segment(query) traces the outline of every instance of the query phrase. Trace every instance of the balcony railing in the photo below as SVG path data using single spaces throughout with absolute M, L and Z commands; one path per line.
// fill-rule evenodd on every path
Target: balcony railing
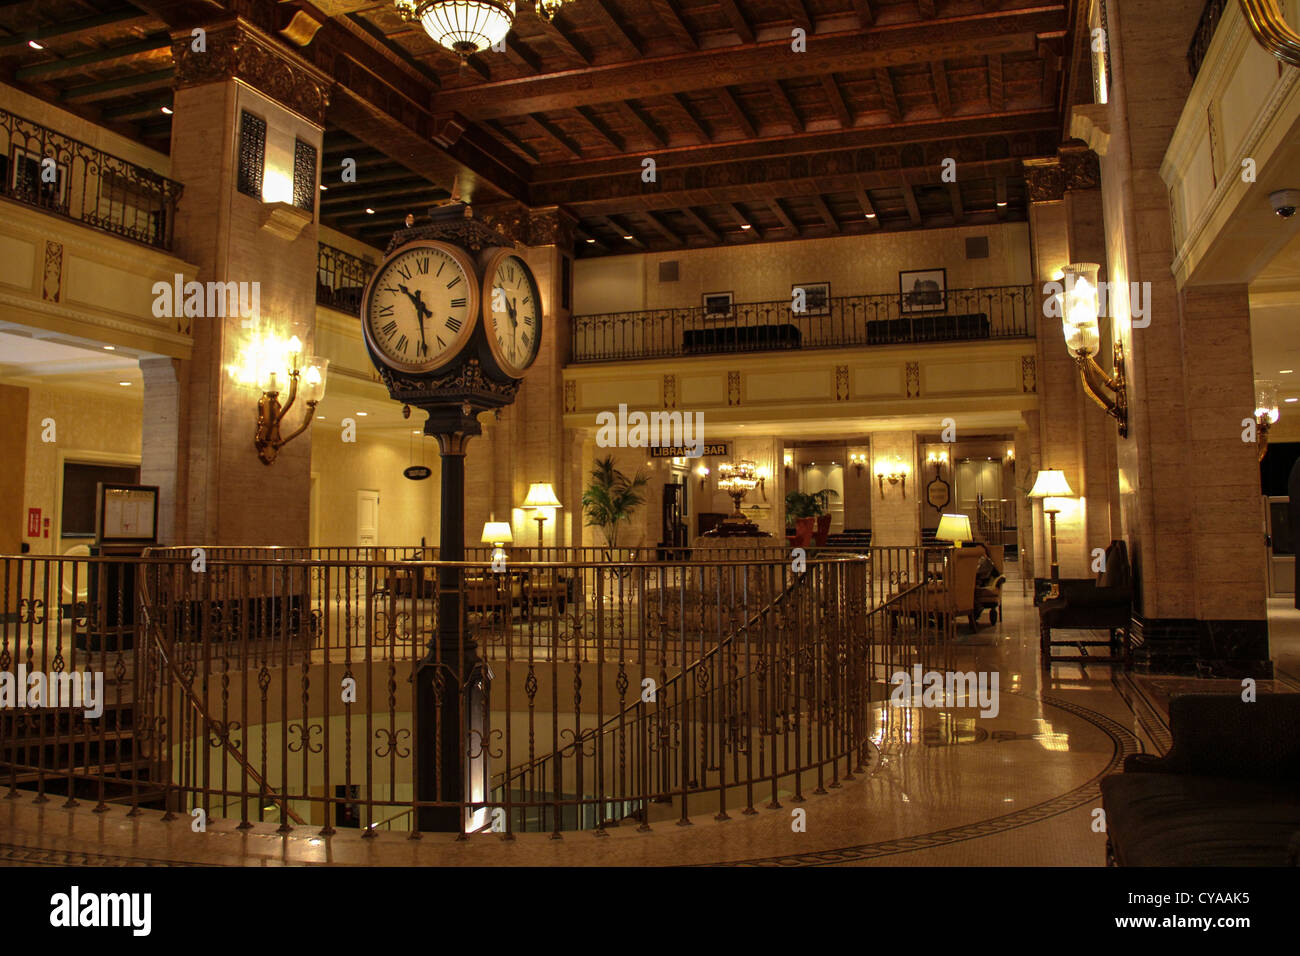
M 164 250 L 171 250 L 176 205 L 183 189 L 182 185 L 147 168 L 102 151 L 28 119 L 0 109 L 0 136 L 4 140 L 0 157 L 0 195 L 107 232 Z
M 355 256 L 337 248 L 321 243 L 318 247 L 317 303 L 359 317 L 361 296 L 367 282 L 377 267 L 374 262 Z
M 1228 0 L 1207 0 L 1187 54 L 1187 60 L 1189 71 L 1193 80 L 1197 77 L 1211 44 L 1221 18 L 1228 4 Z
M 791 300 L 734 304 L 719 312 L 702 308 L 666 309 L 573 316 L 571 362 L 584 363 L 689 355 L 961 341 L 1034 336 L 1033 315 L 1038 302 L 1031 285 L 946 290 L 927 293 L 863 295 L 831 298 L 795 313 Z
M 950 664 L 954 618 L 945 549 L 895 548 L 810 558 L 805 572 L 792 572 L 787 549 L 741 560 L 508 562 L 497 574 L 486 561 L 449 563 L 390 559 L 405 549 L 336 552 L 344 558 L 301 557 L 294 550 L 209 548 L 201 570 L 186 549 L 159 549 L 137 559 L 24 555 L 0 558 L 0 670 L 45 674 L 50 688 L 103 684 L 94 701 L 63 696 L 0 709 L 0 786 L 9 798 L 86 800 L 99 811 L 145 807 L 181 814 L 294 827 L 412 830 L 430 808 L 451 811 L 452 828 L 527 832 L 671 824 L 699 814 L 753 813 L 782 794 L 820 793 L 873 762 L 871 736 L 891 721 L 889 675 L 917 664 L 940 670 Z M 447 743 L 468 787 L 452 800 L 417 796 L 414 785 L 433 739 L 417 740 L 416 688 L 432 666 L 432 698 L 462 687 L 478 705 L 437 712 L 433 735 Z

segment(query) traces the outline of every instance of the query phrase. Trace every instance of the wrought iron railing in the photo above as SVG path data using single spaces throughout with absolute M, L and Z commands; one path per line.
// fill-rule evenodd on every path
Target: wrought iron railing
M 914 293 L 838 297 L 807 305 L 806 311 L 794 312 L 792 299 L 767 302 L 737 303 L 714 312 L 703 307 L 579 315 L 572 317 L 572 363 L 583 363 L 686 355 L 958 341 L 1034 336 L 1034 314 L 1038 301 L 1031 286 L 1004 286 Z
M 375 263 L 320 242 L 318 250 L 317 303 L 356 316 L 360 316 L 361 296 L 367 282 L 377 267 Z
M 30 120 L 0 109 L 0 137 L 4 137 L 0 159 L 0 196 L 132 240 L 165 250 L 171 250 L 176 206 L 183 189 L 182 185 L 142 166 L 110 154 Z
M 1230 0 L 1206 0 L 1202 13 L 1186 56 L 1189 71 L 1193 80 L 1197 77 L 1211 44 L 1219 23 Z
M 90 717 L 67 705 L 0 710 L 0 783 L 13 796 L 158 808 L 169 818 L 192 814 L 311 827 L 411 830 L 428 807 L 449 809 L 463 830 L 494 828 L 508 833 L 682 821 L 697 813 L 751 812 L 761 795 L 769 807 L 848 778 L 869 762 L 874 715 L 889 692 L 889 675 L 917 663 L 936 670 L 946 661 L 953 628 L 944 549 L 898 548 L 810 557 L 806 571 L 793 571 L 786 551 L 773 560 L 642 562 L 516 562 L 494 572 L 486 562 L 303 559 L 272 550 L 235 558 L 211 547 L 198 563 L 191 549 L 162 550 L 137 558 L 0 557 L 0 670 L 59 675 L 94 671 L 104 677 L 103 714 Z M 451 731 L 471 783 L 457 802 L 415 799 L 418 752 L 415 682 L 431 659 L 448 687 L 483 686 L 480 708 L 462 708 Z M 460 607 L 453 649 L 437 639 L 448 607 Z

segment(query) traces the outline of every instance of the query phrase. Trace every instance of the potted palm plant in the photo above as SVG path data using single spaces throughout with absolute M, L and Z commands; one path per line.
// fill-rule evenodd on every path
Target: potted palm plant
M 631 478 L 614 466 L 613 455 L 603 458 L 595 460 L 589 484 L 582 497 L 582 503 L 587 526 L 601 529 L 610 548 L 615 550 L 621 525 L 629 523 L 636 511 L 645 502 L 644 489 L 650 477 L 639 470 Z

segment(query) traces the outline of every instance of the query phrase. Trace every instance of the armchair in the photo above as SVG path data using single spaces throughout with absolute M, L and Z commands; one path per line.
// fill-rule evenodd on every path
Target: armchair
M 1128 633 L 1131 619 L 1133 593 L 1131 572 L 1125 541 L 1113 540 L 1106 550 L 1103 570 L 1095 581 L 1060 581 L 1059 597 L 1044 600 L 1040 606 L 1040 640 L 1042 667 L 1047 671 L 1056 662 L 1089 663 L 1126 663 L 1128 659 Z M 1053 639 L 1052 630 L 1108 630 L 1110 635 L 1108 640 L 1070 639 Z M 1056 655 L 1052 649 L 1059 646 L 1073 646 L 1079 649 L 1081 656 Z M 1088 655 L 1088 647 L 1107 647 L 1111 653 L 1106 657 Z

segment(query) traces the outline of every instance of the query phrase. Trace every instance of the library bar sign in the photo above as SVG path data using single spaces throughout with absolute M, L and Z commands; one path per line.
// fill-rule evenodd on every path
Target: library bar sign
M 728 442 L 717 442 L 715 443 L 705 443 L 701 446 L 650 446 L 651 458 L 683 458 L 706 457 L 729 457 Z
M 432 475 L 432 470 L 426 466 L 421 465 L 417 466 L 411 466 L 404 470 L 403 474 L 405 478 L 416 481 L 428 479 Z

